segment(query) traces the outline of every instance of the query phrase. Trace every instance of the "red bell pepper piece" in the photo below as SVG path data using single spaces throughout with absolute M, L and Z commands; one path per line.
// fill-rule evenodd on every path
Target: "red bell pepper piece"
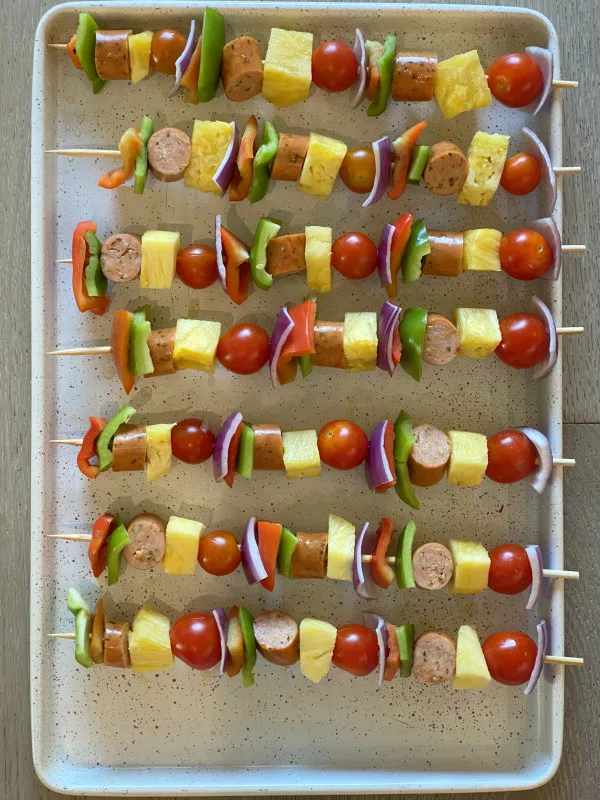
M 252 114 L 247 123 L 241 141 L 236 161 L 233 177 L 230 186 L 230 192 L 229 197 L 230 201 L 238 201 L 246 199 L 252 182 L 253 174 L 253 163 L 256 149 L 255 144 L 258 133 L 258 122 L 256 117 Z
M 76 53 L 77 35 L 75 32 L 71 38 L 67 45 L 67 52 L 72 62 L 76 69 L 82 70 L 82 66 Z
M 77 456 L 77 465 L 81 473 L 89 479 L 95 479 L 100 471 L 98 466 L 90 463 L 91 458 L 97 456 L 96 447 L 97 440 L 101 432 L 107 423 L 106 418 L 94 417 L 90 417 L 90 427 L 84 436 L 82 444 Z
M 135 382 L 135 375 L 131 372 L 129 364 L 129 355 L 132 321 L 133 323 L 134 314 L 126 310 L 121 310 L 114 314 L 111 330 L 111 351 L 115 368 L 126 394 L 130 394 Z
M 122 185 L 133 175 L 138 153 L 143 144 L 142 140 L 137 129 L 133 128 L 129 128 L 124 133 L 119 143 L 119 149 L 122 161 L 122 166 L 111 171 L 101 176 L 98 182 L 99 186 L 106 189 L 114 189 Z
M 398 642 L 396 634 L 396 626 L 386 621 L 387 641 L 387 651 L 384 674 L 384 680 L 389 681 L 393 680 L 400 665 L 400 656 Z
M 403 193 L 406 187 L 411 158 L 412 150 L 416 144 L 419 137 L 428 124 L 425 119 L 409 129 L 397 139 L 393 142 L 394 156 L 393 178 L 392 187 L 387 193 L 390 198 L 394 200 L 399 198 Z
M 238 606 L 234 605 L 231 610 L 229 617 L 229 629 L 227 639 L 228 654 L 225 666 L 225 672 L 229 677 L 233 677 L 241 672 L 244 664 L 244 656 L 245 654 L 243 638 L 240 625 L 238 618 Z
M 393 225 L 395 229 L 392 239 L 390 258 L 390 267 L 392 279 L 392 283 L 386 286 L 386 290 L 390 299 L 394 299 L 398 293 L 398 276 L 401 270 L 402 259 L 409 239 L 412 226 L 413 218 L 411 214 L 407 213 L 400 216 Z
M 395 441 L 394 426 L 390 420 L 386 420 L 386 428 L 384 436 L 384 447 L 388 462 L 389 468 L 393 478 L 390 482 L 383 484 L 375 489 L 375 493 L 383 493 L 393 486 L 397 483 L 397 478 L 393 451 L 394 449 L 394 439 Z
M 244 425 L 241 421 L 229 445 L 228 458 L 228 470 L 227 474 L 224 478 L 225 483 L 231 488 L 232 488 L 235 477 L 237 464 L 240 440 Z
M 74 297 L 80 312 L 90 311 L 97 315 L 103 315 L 107 309 L 110 302 L 110 297 L 91 297 L 88 293 L 85 281 L 85 268 L 89 260 L 89 247 L 84 235 L 89 231 L 96 233 L 97 229 L 97 223 L 90 221 L 83 221 L 78 223 L 74 231 L 72 241 L 72 288 Z
M 226 291 L 230 298 L 239 305 L 243 303 L 248 297 L 250 276 L 249 251 L 245 244 L 225 228 L 221 226 L 221 237 L 223 248 L 223 256 L 226 272 Z
M 100 516 L 95 522 L 92 529 L 92 537 L 88 549 L 88 555 L 91 567 L 94 577 L 98 578 L 107 566 L 107 545 L 109 536 L 116 526 L 116 516 L 110 513 L 107 513 Z
M 277 372 L 281 385 L 292 382 L 296 377 L 298 363 L 296 359 L 300 356 L 315 353 L 314 333 L 317 305 L 315 299 L 310 299 L 288 310 L 294 324 L 277 363 Z
M 261 580 L 261 584 L 269 591 L 273 591 L 275 584 L 275 579 L 277 559 L 282 532 L 282 524 L 259 521 L 257 524 L 258 540 L 258 547 L 262 562 L 267 572 L 267 577 Z
M 376 585 L 384 589 L 388 589 L 395 577 L 395 570 L 386 562 L 387 551 L 391 542 L 393 531 L 392 520 L 384 517 L 381 521 L 377 533 L 378 538 L 376 547 L 370 567 L 371 571 L 371 576 Z

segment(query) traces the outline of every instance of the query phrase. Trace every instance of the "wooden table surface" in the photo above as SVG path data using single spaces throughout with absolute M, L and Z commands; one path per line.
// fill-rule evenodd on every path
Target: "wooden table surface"
M 568 652 L 586 657 L 586 668 L 567 672 L 564 755 L 558 774 L 548 785 L 526 794 L 536 800 L 592 800 L 599 797 L 598 774 L 600 743 L 600 647 L 597 639 L 600 602 L 600 545 L 598 540 L 600 512 L 598 480 L 600 473 L 600 343 L 598 337 L 598 308 L 600 301 L 600 244 L 595 238 L 598 231 L 600 169 L 595 159 L 599 151 L 596 141 L 600 116 L 600 16 L 593 0 L 504 0 L 503 5 L 521 5 L 537 9 L 552 18 L 562 44 L 563 77 L 581 81 L 579 91 L 566 94 L 564 106 L 565 132 L 564 164 L 582 164 L 582 176 L 565 181 L 565 241 L 587 243 L 588 257 L 570 259 L 564 273 L 566 323 L 586 326 L 586 337 L 571 337 L 563 344 L 565 357 L 565 454 L 577 457 L 578 468 L 566 474 L 565 565 L 582 570 L 583 581 L 568 587 L 566 637 Z M 0 140 L 3 149 L 4 191 L 0 192 L 0 223 L 5 254 L 0 259 L 0 323 L 8 342 L 0 362 L 0 461 L 3 470 L 0 515 L 5 532 L 0 589 L 0 676 L 2 748 L 0 764 L 0 796 L 10 800 L 60 797 L 39 784 L 32 765 L 30 744 L 27 618 L 28 614 L 29 530 L 29 413 L 30 397 L 29 354 L 29 145 L 32 44 L 35 27 L 42 13 L 53 5 L 52 0 L 3 0 L 0 34 Z

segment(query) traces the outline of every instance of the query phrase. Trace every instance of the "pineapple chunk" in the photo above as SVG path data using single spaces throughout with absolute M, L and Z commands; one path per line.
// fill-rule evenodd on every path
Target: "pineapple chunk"
M 483 481 L 488 464 L 488 458 L 487 439 L 483 434 L 458 431 L 448 431 L 451 450 L 447 475 L 447 484 L 469 487 L 479 486 Z
M 176 272 L 176 261 L 180 246 L 180 233 L 171 231 L 151 231 L 145 232 L 142 236 L 142 257 L 140 277 L 140 287 L 152 289 L 170 289 Z
M 459 629 L 457 639 L 455 674 L 453 684 L 453 689 L 487 689 L 492 681 L 483 652 L 475 629 L 467 625 L 462 625 Z
M 509 145 L 510 137 L 505 135 L 497 134 L 490 134 L 478 131 L 474 136 L 470 144 L 467 156 L 469 167 L 468 176 L 458 196 L 458 204 L 469 204 L 473 206 L 484 206 L 489 204 L 498 188 L 504 167 Z
M 215 372 L 216 360 L 216 353 L 221 331 L 221 323 L 213 321 L 185 319 L 177 319 L 173 357 L 177 369 L 193 369 L 210 373 Z
M 172 457 L 171 440 L 171 430 L 175 424 L 156 424 L 146 426 L 147 453 L 146 456 L 146 480 L 151 481 L 167 475 L 171 468 Z
M 317 432 L 313 430 L 285 432 L 281 435 L 283 439 L 283 458 L 286 474 L 289 479 L 315 477 L 321 475 L 321 463 L 317 440 Z
M 496 311 L 492 309 L 466 308 L 458 308 L 454 311 L 459 337 L 460 347 L 458 351 L 459 356 L 482 359 L 490 357 L 494 352 L 501 341 L 502 337 Z
M 332 271 L 331 262 L 332 240 L 332 231 L 331 227 L 305 226 L 305 259 L 307 274 L 307 282 L 309 290 L 320 292 L 329 292 L 332 288 Z
M 329 623 L 312 618 L 306 618 L 301 621 L 299 628 L 300 670 L 304 676 L 316 683 L 326 676 L 330 668 L 337 634 L 336 628 Z
M 327 578 L 349 581 L 353 581 L 353 562 L 355 546 L 355 526 L 338 516 L 330 514 L 329 518 L 328 533 Z
M 153 31 L 145 31 L 128 37 L 129 56 L 131 73 L 131 80 L 134 84 L 139 82 L 148 76 L 150 72 L 150 63 L 151 47 L 153 36 Z
M 168 521 L 166 532 L 166 549 L 162 563 L 165 573 L 171 575 L 194 575 L 197 561 L 199 542 L 205 528 L 204 523 L 189 519 L 171 516 Z
M 438 63 L 435 78 L 434 93 L 444 118 L 449 119 L 461 113 L 491 105 L 492 97 L 483 68 L 476 49 L 462 54 L 458 54 Z
M 172 668 L 174 662 L 169 635 L 170 623 L 168 617 L 156 612 L 148 605 L 144 604 L 137 613 L 133 621 L 132 630 L 129 634 L 129 648 L 132 668 L 134 672 L 143 673 Z
M 490 564 L 490 559 L 486 549 L 479 543 L 450 539 L 449 546 L 454 563 L 454 572 L 451 587 L 453 592 L 459 594 L 475 594 L 485 591 L 488 585 L 488 579 Z
M 333 189 L 337 176 L 347 151 L 347 145 L 340 141 L 318 134 L 310 133 L 309 144 L 298 184 L 298 188 L 301 192 L 324 199 L 328 197 Z
M 378 340 L 377 331 L 377 316 L 375 312 L 347 312 L 345 316 L 343 339 L 343 349 L 346 362 L 346 369 L 353 372 L 376 369 Z
M 492 229 L 477 229 L 465 231 L 464 236 L 462 270 L 480 272 L 501 271 L 500 256 L 500 244 L 502 237 L 502 232 Z
M 264 64 L 264 72 L 262 92 L 264 98 L 278 107 L 286 107 L 303 101 L 308 98 L 312 77 L 311 69 L 313 37 L 311 33 L 284 30 L 279 28 L 272 28 Z
M 189 164 L 184 175 L 184 183 L 186 187 L 209 193 L 222 194 L 221 190 L 213 179 L 216 172 L 227 152 L 231 139 L 234 134 L 234 124 L 220 121 L 199 121 L 195 119 L 191 143 L 191 155 Z

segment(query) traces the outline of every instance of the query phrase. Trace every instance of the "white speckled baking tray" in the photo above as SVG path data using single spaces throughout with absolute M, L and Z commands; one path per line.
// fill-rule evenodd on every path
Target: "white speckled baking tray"
M 336 669 L 320 685 L 311 685 L 294 670 L 276 670 L 264 661 L 258 664 L 256 687 L 244 691 L 236 680 L 208 678 L 182 665 L 157 677 L 77 667 L 71 643 L 46 640 L 47 632 L 71 628 L 65 601 L 68 585 L 76 585 L 93 601 L 107 586 L 90 580 L 85 546 L 43 538 L 50 532 L 88 530 L 96 515 L 106 510 L 174 512 L 240 530 L 250 513 L 284 521 L 299 530 L 324 529 L 328 512 L 337 512 L 358 523 L 390 515 L 400 527 L 409 512 L 393 496 L 369 495 L 362 474 L 345 475 L 326 470 L 321 480 L 287 483 L 282 475 L 257 476 L 252 482 L 237 481 L 233 492 L 213 483 L 209 468 L 176 465 L 169 477 L 148 486 L 140 474 L 107 474 L 90 483 L 77 472 L 73 450 L 47 444 L 55 436 L 81 435 L 89 414 L 111 415 L 124 398 L 106 360 L 49 359 L 43 354 L 54 346 L 105 342 L 112 317 L 95 318 L 75 312 L 68 275 L 53 261 L 69 252 L 72 229 L 79 219 L 96 218 L 100 233 L 167 226 L 183 230 L 184 241 L 211 240 L 215 211 L 245 239 L 259 215 L 280 214 L 289 232 L 315 221 L 332 224 L 335 233 L 358 228 L 377 238 L 384 222 L 402 209 L 421 215 L 431 227 L 457 229 L 487 225 L 507 230 L 544 213 L 539 198 L 512 199 L 500 191 L 489 209 L 469 209 L 410 186 L 401 209 L 385 202 L 368 211 L 339 186 L 328 204 L 320 204 L 281 184 L 255 209 L 151 182 L 143 199 L 126 189 L 110 194 L 95 186 L 102 162 L 45 158 L 44 149 L 57 146 L 115 146 L 121 131 L 148 112 L 157 121 L 190 129 L 193 116 L 243 121 L 251 110 L 288 130 L 312 130 L 341 135 L 354 145 L 406 127 L 425 113 L 430 121 L 427 141 L 450 137 L 465 149 L 476 129 L 511 133 L 516 153 L 525 121 L 547 139 L 555 163 L 562 163 L 560 96 L 536 119 L 497 105 L 444 123 L 434 102 L 423 107 L 395 104 L 379 121 L 347 108 L 348 98 L 313 93 L 308 104 L 277 112 L 261 99 L 235 107 L 221 96 L 206 107 L 188 108 L 181 99 L 166 99 L 170 78 L 156 76 L 136 87 L 112 84 L 97 98 L 63 55 L 46 49 L 48 41 L 66 41 L 75 26 L 77 5 L 53 8 L 40 22 L 35 41 L 32 125 L 32 488 L 31 653 L 33 751 L 38 775 L 52 789 L 80 794 L 190 794 L 425 792 L 524 789 L 547 781 L 557 768 L 562 747 L 563 674 L 547 668 L 533 697 L 496 684 L 487 692 L 465 693 L 399 680 L 377 692 L 375 679 L 356 680 Z M 561 452 L 562 384 L 560 363 L 551 379 L 539 386 L 497 361 L 474 363 L 459 359 L 447 368 L 428 370 L 420 386 L 399 373 L 394 377 L 315 372 L 310 380 L 278 393 L 269 388 L 266 375 L 247 380 L 221 371 L 211 377 L 186 373 L 145 383 L 131 398 L 144 420 L 170 420 L 195 411 L 212 422 L 237 406 L 253 421 L 276 421 L 283 427 L 318 427 L 329 419 L 349 414 L 367 428 L 405 406 L 420 420 L 491 433 L 506 427 L 531 423 L 548 431 L 556 454 Z M 295 27 L 351 41 L 357 24 L 372 38 L 395 30 L 401 47 L 437 51 L 441 58 L 477 46 L 485 65 L 501 54 L 533 43 L 552 49 L 558 70 L 558 42 L 550 22 L 534 12 L 511 8 L 410 5 L 222 3 L 229 34 L 252 33 L 265 45 L 270 26 Z M 562 568 L 562 482 L 558 474 L 540 502 L 526 485 L 504 487 L 487 481 L 479 490 L 451 489 L 443 484 L 423 494 L 422 511 L 415 513 L 419 542 L 463 534 L 493 546 L 503 541 L 540 542 L 548 567 Z M 243 601 L 251 610 L 280 606 L 298 617 L 317 614 L 337 624 L 359 619 L 369 604 L 358 600 L 348 584 L 279 581 L 273 596 L 247 586 L 240 572 L 220 580 L 200 572 L 193 578 L 169 578 L 161 571 L 142 573 L 128 570 L 107 598 L 108 606 L 128 618 L 146 598 L 174 618 L 186 610 Z M 453 598 L 447 593 L 399 592 L 392 588 L 376 606 L 392 620 L 455 631 L 462 622 L 474 623 L 482 637 L 496 630 L 534 630 L 538 615 L 525 613 L 523 597 L 484 596 Z M 111 310 L 152 301 L 158 326 L 181 316 L 206 314 L 229 323 L 246 317 L 271 324 L 276 308 L 306 291 L 301 280 L 279 281 L 269 294 L 256 292 L 242 309 L 232 307 L 217 287 L 195 294 L 178 282 L 171 293 L 143 293 L 135 283 L 118 292 Z M 502 314 L 527 308 L 533 289 L 549 301 L 558 323 L 561 318 L 561 283 L 518 283 L 506 277 L 471 275 L 458 280 L 424 279 L 401 293 L 403 305 L 421 303 L 447 313 L 456 305 L 494 306 Z M 190 4 L 138 2 L 134 5 L 88 4 L 105 27 L 159 28 L 166 24 L 183 29 L 203 8 Z M 383 299 L 375 279 L 352 285 L 337 276 L 334 292 L 320 300 L 321 318 L 341 319 L 346 310 L 378 309 Z M 563 652 L 563 593 L 559 583 L 545 586 L 538 613 L 549 620 L 553 653 Z M 554 217 L 561 226 L 561 192 Z

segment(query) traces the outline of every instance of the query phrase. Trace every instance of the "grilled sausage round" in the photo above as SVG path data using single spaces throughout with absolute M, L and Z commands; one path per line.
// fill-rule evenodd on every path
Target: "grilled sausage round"
M 257 470 L 284 470 L 285 466 L 283 458 L 283 442 L 281 429 L 277 426 L 273 425 L 264 424 L 253 426 L 255 436 L 254 443 L 254 456 L 253 467 Z
M 112 471 L 142 471 L 145 467 L 147 451 L 146 426 L 134 424 L 122 424 L 118 429 L 113 440 L 112 452 L 113 456 L 112 465 Z
M 457 277 L 461 274 L 464 242 L 464 234 L 460 232 L 445 232 L 433 230 L 428 232 L 431 251 L 425 256 L 422 266 L 422 274 L 450 277 Z
M 299 630 L 297 622 L 286 614 L 277 610 L 263 612 L 254 618 L 254 633 L 257 646 L 262 656 L 268 661 L 276 665 L 289 666 L 295 663 L 299 657 Z
M 293 553 L 290 568 L 290 577 L 306 579 L 323 579 L 326 574 L 326 564 L 328 537 L 328 533 L 297 533 L 298 543 Z
M 129 647 L 129 636 L 130 626 L 128 622 L 117 622 L 110 620 L 106 620 L 104 634 L 104 665 L 119 668 L 127 668 L 131 666 Z
M 450 441 L 445 433 L 431 424 L 426 423 L 415 427 L 414 432 L 415 440 L 408 459 L 408 466 L 411 483 L 421 487 L 429 487 L 439 482 L 443 476 L 450 457 Z
M 413 675 L 420 682 L 426 685 L 431 685 L 448 682 L 454 675 L 456 660 L 456 649 L 454 641 L 450 637 L 443 633 L 431 631 L 423 634 L 416 640 L 413 653 Z
M 299 180 L 309 144 L 309 137 L 302 135 L 282 133 L 280 137 L 277 151 L 270 176 L 271 180 L 281 180 L 297 182 Z
M 428 313 L 423 350 L 423 360 L 427 363 L 437 367 L 446 364 L 455 358 L 460 346 L 460 341 L 457 328 L 452 322 L 442 315 L 435 313 Z
M 443 141 L 431 146 L 428 161 L 423 174 L 424 183 L 431 192 L 440 196 L 448 196 L 458 193 L 467 179 L 469 168 L 467 159 L 460 149 L 453 142 Z
M 313 365 L 328 367 L 345 369 L 346 363 L 344 352 L 344 322 L 327 322 L 316 320 L 314 328 L 314 337 L 315 353 L 311 356 Z
M 221 78 L 225 94 L 229 100 L 236 102 L 247 100 L 259 94 L 262 90 L 264 69 L 259 44 L 256 39 L 249 36 L 241 36 L 228 43 L 223 49 L 221 72 Z
M 133 281 L 139 276 L 141 270 L 142 252 L 141 238 L 135 234 L 117 233 L 106 239 L 101 248 L 100 263 L 102 271 L 107 279 L 117 283 Z
M 303 233 L 289 234 L 271 239 L 267 247 L 267 271 L 273 276 L 289 275 L 306 270 L 305 252 L 306 240 L 306 235 Z
M 127 528 L 131 542 L 123 549 L 123 555 L 129 564 L 134 568 L 144 570 L 149 569 L 161 562 L 164 556 L 166 545 L 166 526 L 162 519 L 153 514 L 143 513 L 133 519 Z
M 428 52 L 398 52 L 395 59 L 391 91 L 393 101 L 406 102 L 414 101 L 421 102 L 433 100 L 435 77 L 437 66 L 437 54 Z
M 154 132 L 148 142 L 147 148 L 149 169 L 158 180 L 164 182 L 173 182 L 181 180 L 190 162 L 191 154 L 191 141 L 185 132 L 173 127 L 167 127 Z
M 95 64 L 98 77 L 104 80 L 130 80 L 131 74 L 129 52 L 129 42 L 128 37 L 134 32 L 130 30 L 97 30 L 95 46 Z
M 148 340 L 148 345 L 154 369 L 152 376 L 158 376 L 172 374 L 177 371 L 173 357 L 174 349 L 176 328 L 168 328 L 166 329 L 158 329 L 152 331 Z
M 423 545 L 414 552 L 412 558 L 413 575 L 415 583 L 419 588 L 430 590 L 437 590 L 446 586 L 452 578 L 454 567 L 452 556 L 449 550 L 443 545 L 435 542 L 431 542 Z

